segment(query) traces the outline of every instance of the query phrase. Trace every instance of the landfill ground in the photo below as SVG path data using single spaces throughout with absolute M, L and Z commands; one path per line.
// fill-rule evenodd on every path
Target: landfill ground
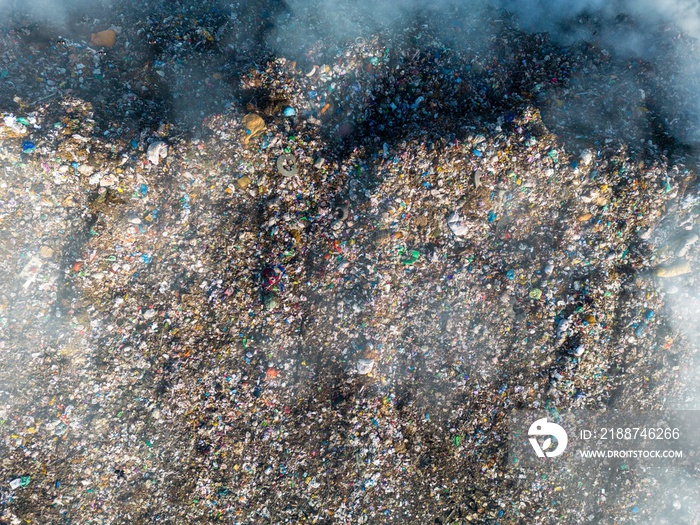
M 507 12 L 486 8 L 469 12 L 447 6 L 400 28 L 382 27 L 331 42 L 320 29 L 292 50 L 279 47 L 285 4 L 165 1 L 96 3 L 88 9 L 68 10 L 62 20 L 42 20 L 5 4 L 0 34 L 0 524 L 495 524 L 699 524 L 700 506 L 697 456 L 671 472 L 621 468 L 587 473 L 552 463 L 534 478 L 508 461 L 507 413 L 518 408 L 545 411 L 699 408 L 697 336 L 700 196 L 695 145 L 683 139 L 693 123 L 682 119 L 687 100 L 673 89 L 674 59 L 653 64 L 612 54 L 593 42 L 562 46 L 542 33 L 524 31 Z

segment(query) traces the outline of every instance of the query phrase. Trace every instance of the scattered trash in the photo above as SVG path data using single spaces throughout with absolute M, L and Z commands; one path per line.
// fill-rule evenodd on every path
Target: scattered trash
M 589 149 L 584 149 L 586 150 L 583 150 L 580 156 L 580 161 L 582 165 L 587 166 L 591 164 L 593 162 L 594 156 L 593 152 Z
M 147 155 L 148 159 L 152 164 L 157 165 L 159 164 L 160 160 L 166 158 L 168 153 L 168 145 L 161 141 L 157 141 L 150 144 L 147 150 Z
M 481 187 L 482 185 L 481 181 L 482 175 L 481 171 L 477 169 L 477 170 L 474 171 L 473 179 L 474 183 L 474 187 L 477 189 Z
M 692 246 L 698 241 L 698 234 L 690 234 L 685 240 L 682 246 L 678 251 L 676 255 L 679 257 L 685 257 L 689 251 Z
M 347 219 L 349 214 L 349 206 L 346 204 L 341 206 L 337 206 L 333 211 L 333 216 L 335 220 L 339 221 L 343 221 Z
M 538 288 L 535 288 L 529 292 L 529 296 L 531 299 L 538 300 L 541 298 L 542 294 L 542 290 Z
M 548 261 L 544 269 L 544 273 L 548 276 L 552 274 L 554 269 L 554 263 L 551 259 L 550 261 Z
M 115 46 L 117 34 L 115 30 L 109 29 L 102 31 L 90 34 L 90 41 L 92 45 L 100 47 L 111 47 Z
M 583 355 L 585 352 L 585 348 L 583 345 L 579 345 L 577 346 L 571 350 L 571 354 L 575 356 L 575 357 L 579 357 Z
M 264 120 L 258 114 L 248 114 L 243 118 L 242 125 L 243 123 L 244 134 L 243 139 L 246 144 L 253 138 L 265 132 L 266 130 L 266 126 Z
M 357 362 L 357 372 L 361 375 L 367 375 L 373 370 L 374 366 L 374 360 L 370 359 L 359 359 Z
M 411 265 L 418 261 L 421 255 L 419 251 L 415 250 L 411 250 L 410 253 L 410 257 L 407 259 L 401 262 L 405 265 Z
M 290 177 L 295 176 L 298 172 L 298 167 L 296 158 L 293 155 L 287 154 L 278 157 L 276 164 L 277 169 L 280 174 L 285 177 Z
M 680 261 L 669 266 L 656 269 L 655 274 L 656 276 L 664 278 L 668 278 L 675 277 L 689 273 L 692 271 L 689 261 Z
M 464 236 L 468 234 L 469 228 L 465 221 L 458 212 L 454 211 L 447 218 L 447 222 L 450 229 L 456 236 Z
M 245 175 L 244 176 L 240 178 L 236 181 L 236 185 L 241 189 L 244 190 L 251 184 L 251 180 L 249 176 Z
M 13 18 L 0 33 L 0 98 L 0 216 L 6 236 L 0 278 L 0 437 L 5 484 L 1 520 L 52 523 L 136 521 L 147 512 L 158 523 L 520 523 L 624 521 L 636 500 L 642 522 L 657 523 L 646 507 L 649 485 L 612 479 L 620 497 L 577 498 L 590 479 L 566 463 L 542 463 L 538 472 L 506 468 L 509 431 L 504 422 L 514 407 L 553 414 L 575 408 L 642 406 L 654 410 L 677 394 L 693 360 L 691 346 L 673 317 L 675 304 L 695 294 L 698 202 L 696 166 L 636 127 L 636 122 L 666 122 L 656 108 L 643 108 L 634 85 L 670 81 L 674 77 L 634 59 L 616 75 L 621 60 L 599 47 L 563 45 L 544 33 L 530 34 L 502 12 L 483 12 L 471 19 L 457 9 L 442 9 L 397 33 L 354 26 L 364 36 L 344 42 L 327 39 L 292 53 L 281 30 L 306 19 L 269 4 L 207 2 L 193 6 L 177 0 L 124 9 L 121 3 L 70 19 L 62 30 Z M 575 123 L 600 105 L 611 117 L 589 128 Z M 614 129 L 613 114 L 629 115 L 629 129 Z M 124 27 L 85 36 L 119 19 Z M 587 517 L 594 499 L 600 514 Z

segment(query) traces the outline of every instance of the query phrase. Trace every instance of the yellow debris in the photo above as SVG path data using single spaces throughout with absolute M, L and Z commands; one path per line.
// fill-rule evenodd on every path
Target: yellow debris
M 659 277 L 674 277 L 685 274 L 690 273 L 691 271 L 690 263 L 687 261 L 682 261 L 667 267 L 659 268 L 656 270 L 655 275 Z
M 90 37 L 90 41 L 92 45 L 100 47 L 111 47 L 115 45 L 116 39 L 116 31 L 109 29 L 95 33 L 92 33 Z
M 250 113 L 245 116 L 242 121 L 243 126 L 244 130 L 244 137 L 243 139 L 246 144 L 248 143 L 250 139 L 266 131 L 266 126 L 264 120 L 260 116 L 256 114 Z

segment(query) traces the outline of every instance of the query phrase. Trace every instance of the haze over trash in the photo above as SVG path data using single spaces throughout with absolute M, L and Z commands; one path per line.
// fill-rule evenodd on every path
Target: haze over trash
M 556 418 L 560 411 L 587 409 L 622 410 L 698 407 L 698 336 L 691 326 L 698 307 L 697 88 L 697 5 L 683 2 L 329 1 L 0 1 L 0 521 L 58 522 L 271 523 L 549 523 L 555 513 L 563 523 L 690 522 L 698 513 L 696 464 L 691 460 L 661 475 L 617 464 L 584 470 L 572 463 L 543 465 L 543 472 L 518 470 L 505 456 L 507 413 L 524 408 Z

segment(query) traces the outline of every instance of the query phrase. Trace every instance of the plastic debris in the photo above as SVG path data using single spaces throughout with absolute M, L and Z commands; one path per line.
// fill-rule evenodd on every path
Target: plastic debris
M 656 276 L 664 278 L 668 278 L 675 277 L 689 273 L 692 271 L 691 266 L 689 261 L 680 261 L 678 262 L 666 267 L 657 268 L 655 272 Z
M 244 133 L 243 139 L 246 144 L 253 138 L 265 132 L 266 130 L 266 126 L 264 120 L 258 114 L 246 114 L 242 122 Z
M 466 222 L 458 212 L 454 210 L 447 218 L 447 223 L 451 231 L 457 236 L 464 236 L 468 234 L 469 228 Z
M 531 299 L 538 300 L 541 298 L 542 294 L 542 290 L 538 288 L 535 288 L 529 292 L 529 296 Z
M 374 366 L 374 360 L 370 359 L 363 359 L 365 358 L 357 360 L 357 371 L 360 375 L 364 375 L 369 374 L 373 370 Z
M 90 41 L 92 45 L 100 47 L 111 47 L 115 46 L 117 34 L 115 30 L 109 29 L 90 34 Z
M 147 155 L 148 159 L 152 164 L 157 165 L 159 164 L 160 160 L 166 158 L 168 153 L 168 148 L 167 144 L 161 141 L 157 141 L 150 144 L 147 150 Z

